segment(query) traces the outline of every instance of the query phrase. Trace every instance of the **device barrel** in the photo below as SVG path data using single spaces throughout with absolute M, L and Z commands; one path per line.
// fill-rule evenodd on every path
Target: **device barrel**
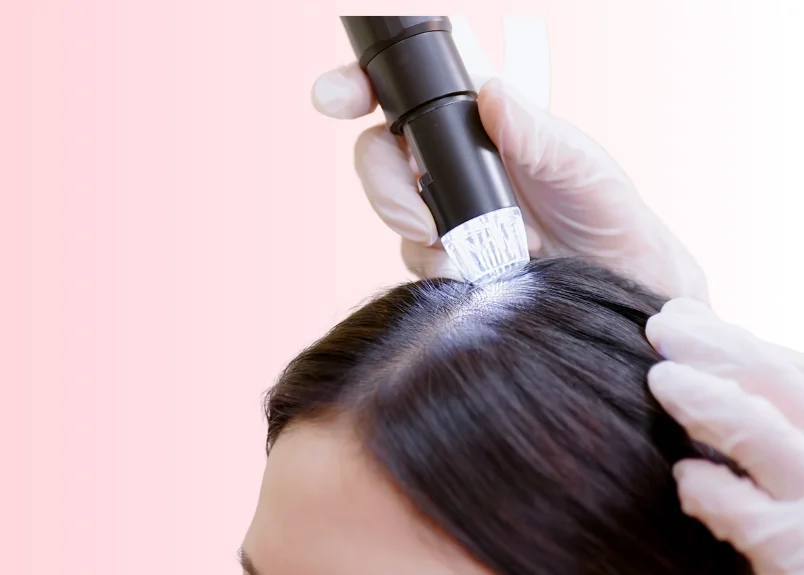
M 361 16 L 341 18 L 361 67 L 366 73 L 392 133 L 405 136 L 421 174 L 419 182 L 422 197 L 433 215 L 440 236 L 474 218 L 502 208 L 517 206 L 516 198 L 498 151 L 484 129 L 478 112 L 476 91 L 451 34 L 452 27 L 448 17 Z

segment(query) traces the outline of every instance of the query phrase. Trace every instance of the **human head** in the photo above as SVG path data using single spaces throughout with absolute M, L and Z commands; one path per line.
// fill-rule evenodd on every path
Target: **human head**
M 352 314 L 289 364 L 267 397 L 269 455 L 259 505 L 244 547 L 259 569 L 284 575 L 399 575 L 734 574 L 750 572 L 744 559 L 681 511 L 670 468 L 682 457 L 718 457 L 692 442 L 652 399 L 645 382 L 648 369 L 660 359 L 644 337 L 645 322 L 662 307 L 663 299 L 605 270 L 575 258 L 532 261 L 525 270 L 488 286 L 474 286 L 448 280 L 421 281 L 399 286 Z

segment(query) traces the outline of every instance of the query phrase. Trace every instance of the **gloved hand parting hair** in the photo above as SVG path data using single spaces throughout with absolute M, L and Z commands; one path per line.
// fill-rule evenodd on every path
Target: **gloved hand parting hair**
M 708 301 L 708 292 L 705 278 L 700 268 L 680 242 L 642 201 L 628 177 L 610 156 L 594 141 L 571 125 L 517 99 L 512 90 L 497 80 L 490 80 L 479 91 L 478 102 L 481 119 L 487 132 L 501 153 L 516 191 L 527 229 L 530 253 L 546 256 L 580 254 L 630 276 L 671 297 L 683 296 Z M 355 146 L 355 166 L 371 205 L 384 221 L 403 238 L 403 257 L 408 268 L 421 277 L 439 276 L 460 278 L 439 243 L 433 219 L 418 193 L 415 172 L 403 141 L 390 133 L 384 124 L 362 133 Z M 376 106 L 369 82 L 357 64 L 323 74 L 314 85 L 312 95 L 314 106 L 325 115 L 336 118 L 356 118 L 370 113 Z
M 748 557 L 759 575 L 804 575 L 804 356 L 758 339 L 747 332 L 721 320 L 707 307 L 694 301 L 681 299 L 668 302 L 659 314 L 649 319 L 646 335 L 659 353 L 670 361 L 658 364 L 649 373 L 650 388 L 660 403 L 697 440 L 708 444 L 730 457 L 745 469 L 753 480 L 739 478 L 726 468 L 703 461 L 681 461 L 675 469 L 683 510 L 707 525 L 718 538 L 728 541 Z

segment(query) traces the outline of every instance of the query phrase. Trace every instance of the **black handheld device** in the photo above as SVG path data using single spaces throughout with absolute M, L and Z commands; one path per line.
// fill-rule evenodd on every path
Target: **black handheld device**
M 515 195 L 499 153 L 484 129 L 478 111 L 477 94 L 451 34 L 451 23 L 447 17 L 391 16 L 342 17 L 342 22 L 360 65 L 367 75 L 392 132 L 405 137 L 421 173 L 419 184 L 421 195 L 433 215 L 442 243 L 465 278 L 476 283 L 495 278 L 506 271 L 520 267 L 528 260 L 527 242 Z

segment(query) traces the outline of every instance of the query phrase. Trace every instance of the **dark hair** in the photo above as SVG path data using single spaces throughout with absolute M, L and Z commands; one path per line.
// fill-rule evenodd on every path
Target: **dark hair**
M 659 311 L 664 299 L 604 269 L 575 258 L 532 261 L 522 272 L 482 288 L 449 280 L 427 280 L 401 285 L 358 310 L 290 363 L 266 398 L 270 446 L 288 425 L 336 414 L 347 416 L 380 468 L 426 518 L 432 521 L 482 563 L 501 575 L 640 574 L 750 574 L 746 560 L 681 510 L 670 468 L 682 457 L 720 458 L 694 443 L 649 395 L 645 373 L 660 359 L 644 337 L 646 319 Z

